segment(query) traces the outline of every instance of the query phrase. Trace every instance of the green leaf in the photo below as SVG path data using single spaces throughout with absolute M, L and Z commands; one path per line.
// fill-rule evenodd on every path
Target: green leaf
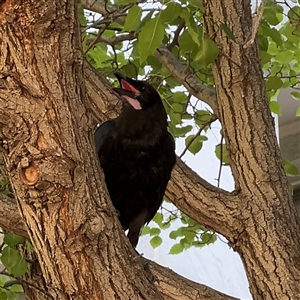
M 25 274 L 27 270 L 28 269 L 26 260 L 21 256 L 17 250 L 8 246 L 2 250 L 2 252 L 1 261 L 8 271 L 8 272 L 16 277 L 19 277 Z
M 268 8 L 270 9 L 265 9 L 265 10 L 264 14 L 266 19 L 268 23 L 274 26 L 278 24 L 279 24 L 280 21 L 279 20 L 276 15 L 276 13 L 274 9 L 272 9 Z
M 195 135 L 189 135 L 185 140 L 185 145 L 187 146 L 189 145 L 188 149 L 191 153 L 195 155 L 197 153 L 201 150 L 202 146 L 203 146 L 202 139 L 200 136 L 197 136 L 195 139 Z M 190 143 L 192 139 L 194 139 L 190 145 L 188 144 Z
M 169 252 L 169 254 L 172 254 L 173 255 L 181 253 L 184 249 L 184 245 L 180 243 L 176 243 L 178 244 L 174 244 L 171 248 Z
M 181 14 L 182 10 L 182 8 L 178 3 L 174 2 L 170 2 L 166 5 L 168 6 L 160 13 L 160 17 L 164 23 L 169 23 L 175 19 Z
M 164 222 L 163 224 L 162 222 L 161 228 L 165 230 L 166 229 L 167 229 L 171 226 L 170 222 Z
M 294 176 L 299 175 L 299 171 L 298 168 L 287 160 L 285 159 L 283 159 L 283 162 L 285 173 L 290 176 Z
M 192 241 L 192 246 L 200 248 L 202 248 L 206 245 L 203 243 L 198 241 L 194 241 L 193 243 Z
M 84 10 L 81 4 L 79 4 L 78 7 L 78 15 L 79 21 L 82 26 L 86 26 L 87 24 L 87 20 L 84 14 Z
M 115 2 L 116 6 L 125 5 L 123 4 L 128 4 L 136 2 L 135 0 L 118 0 Z
M 142 9 L 137 5 L 133 5 L 129 10 L 127 15 L 125 19 L 125 23 L 122 31 L 133 31 L 137 28 L 141 21 L 142 11 Z
M 169 111 L 169 115 L 172 123 L 175 125 L 180 124 L 181 122 L 181 115 L 178 113 L 176 113 Z
M 88 56 L 94 60 L 93 65 L 96 69 L 104 67 L 111 67 L 111 63 L 109 60 L 110 58 L 107 53 L 107 49 L 102 49 L 100 46 L 100 44 L 96 44 L 98 45 L 93 49 L 92 49 L 88 52 Z
M 199 52 L 198 53 L 194 59 L 200 64 L 206 66 L 213 62 L 217 57 L 219 53 L 219 49 L 215 42 L 210 39 L 206 38 L 204 38 L 200 46 Z
M 271 60 L 273 56 L 270 54 L 264 51 L 260 51 L 260 55 L 261 61 L 263 65 L 269 62 L 271 61 L 269 60 Z
M 258 37 L 259 47 L 260 51 L 268 51 L 268 44 L 269 46 L 268 39 L 263 35 L 258 35 Z
M 228 27 L 224 24 L 222 22 L 220 26 L 223 31 L 224 31 L 228 38 L 234 41 L 235 41 L 235 38 L 232 32 L 229 27 Z
M 208 111 L 204 110 L 197 110 L 194 115 L 195 121 L 197 125 L 201 126 L 205 123 L 209 121 L 211 119 L 211 115 Z
M 184 247 L 185 249 L 186 247 L 186 246 L 190 244 L 186 238 L 185 237 L 181 239 L 180 238 L 180 242 Z
M 175 240 L 178 236 L 177 230 L 174 230 L 169 233 L 169 237 L 170 239 L 174 239 Z
M 272 76 L 268 78 L 266 84 L 266 89 L 269 90 L 277 90 L 281 88 L 283 84 L 282 80 L 278 77 L 276 76 Z
M 7 295 L 5 291 L 3 290 L 1 291 L 0 289 L 0 300 L 7 300 Z
M 4 241 L 6 245 L 7 243 L 7 245 L 12 247 L 13 246 L 14 246 L 18 244 L 24 240 L 24 238 L 20 236 L 13 233 L 8 233 L 4 235 Z
M 276 11 L 276 16 L 279 22 L 282 22 L 283 20 L 283 14 L 281 13 L 277 13 Z M 278 6 L 281 7 L 283 6 Z
M 184 231 L 184 235 L 187 241 L 190 243 L 193 241 L 194 241 L 195 235 L 196 237 L 196 232 L 191 230 L 188 228 Z
M 15 249 L 11 247 L 7 246 L 2 251 L 1 260 L 4 266 L 8 269 L 9 269 L 15 264 L 14 259 L 19 256 L 19 252 Z
M 154 69 L 152 70 L 156 70 L 159 71 L 160 70 L 162 66 L 160 62 L 158 60 L 154 55 L 150 55 L 147 59 L 147 63 Z
M 201 40 L 203 33 L 203 28 L 199 26 L 196 25 L 194 18 L 192 13 L 191 13 L 186 9 L 181 13 L 181 17 L 182 17 L 185 19 L 188 31 L 194 42 L 199 46 L 201 45 Z
M 153 54 L 156 49 L 157 48 L 161 45 L 165 30 L 164 25 L 160 22 L 160 18 L 156 17 L 157 18 L 152 19 L 149 21 L 143 26 L 139 35 L 138 41 L 138 45 L 140 56 L 140 62 L 142 62 L 146 60 L 149 55 Z
M 296 28 L 289 22 L 287 22 L 281 29 L 281 33 L 285 35 L 288 40 L 289 41 L 293 43 L 294 43 L 298 44 L 299 40 L 299 37 L 295 33 Z
M 157 212 L 152 220 L 153 221 L 160 226 L 161 226 L 162 222 L 163 222 L 163 217 L 162 213 L 158 212 Z
M 25 244 L 26 247 L 29 252 L 33 252 L 34 250 L 33 246 L 29 240 L 27 238 Z
M 165 79 L 165 80 L 167 84 L 167 85 L 169 88 L 173 88 L 178 86 L 178 82 L 174 77 L 170 76 L 166 78 Z M 161 65 L 160 67 L 157 71 L 159 74 L 161 67 Z M 177 55 L 176 56 L 177 58 Z
M 138 74 L 138 70 L 134 64 L 132 63 L 128 63 L 128 64 L 122 67 L 122 72 L 126 74 L 125 75 L 131 78 L 136 78 Z
M 150 229 L 150 236 L 152 236 L 159 235 L 161 232 L 160 228 L 154 227 Z
M 179 127 L 175 127 L 174 130 L 174 132 L 176 137 L 185 137 L 185 135 L 193 129 L 193 126 L 189 125 L 182 127 L 177 128 Z
M 272 28 L 270 29 L 270 33 L 269 35 L 278 46 L 281 46 L 282 44 L 282 39 L 281 35 L 278 30 L 274 29 L 276 28 Z
M 182 237 L 180 236 L 184 236 L 184 234 L 183 233 L 186 227 L 179 227 L 178 229 L 177 227 L 176 233 L 177 231 L 177 236 Z M 183 220 L 182 223 L 184 223 Z
M 290 93 L 292 97 L 296 100 L 300 100 L 300 92 L 292 92 Z
M 173 93 L 173 97 L 172 95 L 173 100 L 179 103 L 186 103 L 187 99 L 187 95 L 183 92 L 177 92 Z
M 141 236 L 145 235 L 150 234 L 150 227 L 148 226 L 144 226 L 146 227 L 143 227 L 141 234 Z
M 195 225 L 196 224 L 197 224 L 193 219 L 187 216 L 185 217 L 187 218 L 185 218 L 189 226 L 190 227 Z
M 203 135 L 200 135 L 199 137 L 200 141 L 203 141 L 201 142 L 206 141 L 208 140 L 208 137 Z
M 290 21 L 291 24 L 295 26 L 299 23 L 300 7 L 300 6 L 295 6 L 291 8 L 288 12 L 288 17 Z
M 225 164 L 228 165 L 229 163 L 229 161 L 227 153 L 226 144 L 218 144 L 215 148 L 215 153 L 217 158 Z
M 11 291 L 16 293 L 20 293 L 24 291 L 23 290 L 22 285 L 18 284 L 13 284 L 10 288 Z
M 214 234 L 210 233 L 203 233 L 201 236 L 202 243 L 206 244 L 210 244 L 214 242 L 215 241 L 214 236 Z
M 154 236 L 150 241 L 150 243 L 153 248 L 157 248 L 158 247 L 162 244 L 162 240 L 161 237 L 157 236 Z
M 192 38 L 188 30 L 186 30 L 179 36 L 178 41 L 180 47 L 180 51 L 184 53 L 187 52 L 192 52 L 195 47 L 196 49 L 197 45 Z
M 203 9 L 203 2 L 200 0 L 190 0 L 187 2 L 189 2 L 191 6 L 198 8 Z
M 153 13 L 154 15 L 154 10 L 151 10 L 151 11 L 147 13 L 145 17 L 143 18 L 141 23 L 139 27 L 139 29 L 143 27 L 149 20 L 151 20 Z
M 276 56 L 275 58 L 282 64 L 288 64 L 292 61 L 294 57 L 294 53 L 291 51 L 287 50 L 283 52 L 279 52 Z
M 279 115 L 281 114 L 281 109 L 280 104 L 276 101 L 270 101 L 269 106 L 271 111 L 276 114 Z
M 300 117 L 300 107 L 299 107 L 296 112 L 296 116 L 299 117 Z
M 183 105 L 179 103 L 173 103 L 172 106 L 173 111 L 178 113 L 182 112 L 183 108 Z
M 181 114 L 182 119 L 186 120 L 190 120 L 194 117 L 190 116 L 192 115 L 186 112 Z

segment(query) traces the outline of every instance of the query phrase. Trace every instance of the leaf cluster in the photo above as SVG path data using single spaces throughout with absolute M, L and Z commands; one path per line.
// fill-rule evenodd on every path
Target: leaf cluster
M 20 252 L 17 246 L 21 244 L 25 246 L 28 251 L 33 251 L 32 246 L 29 241 L 24 239 L 24 238 L 13 233 L 8 233 L 4 235 L 3 243 L 0 248 L 0 260 L 3 265 L 5 269 L 1 271 L 0 280 L 0 299 L 6 300 L 12 300 L 16 299 L 23 290 L 22 286 L 18 283 L 14 283 L 16 278 L 20 278 L 26 273 L 28 269 L 28 265 L 26 260 L 20 253 Z M 14 284 L 9 284 L 12 282 Z

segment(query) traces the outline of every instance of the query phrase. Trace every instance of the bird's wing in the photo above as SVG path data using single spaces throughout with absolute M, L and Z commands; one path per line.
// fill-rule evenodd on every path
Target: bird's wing
M 145 223 L 149 223 L 152 219 L 156 213 L 163 199 L 167 185 L 170 179 L 172 170 L 176 164 L 175 143 L 174 139 L 168 131 L 161 146 L 161 151 L 165 154 L 161 157 L 160 162 L 161 160 L 161 166 L 162 170 L 160 171 L 162 175 L 160 184 L 158 187 L 157 192 L 158 196 L 157 200 L 156 205 L 152 206 L 154 207 L 148 211 L 148 216 Z
M 98 155 L 99 153 L 99 149 L 100 151 L 103 147 L 105 143 L 105 140 L 113 135 L 112 132 L 114 131 L 115 125 L 115 120 L 113 119 L 108 121 L 107 121 L 99 126 L 96 131 L 94 135 L 95 142 L 96 146 L 96 151 Z

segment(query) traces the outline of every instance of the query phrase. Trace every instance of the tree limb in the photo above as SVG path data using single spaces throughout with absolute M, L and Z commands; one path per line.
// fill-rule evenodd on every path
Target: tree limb
M 200 83 L 193 74 L 189 71 L 187 67 L 182 64 L 177 58 L 173 56 L 171 52 L 164 46 L 160 46 L 155 52 L 155 56 L 170 72 L 174 78 L 183 84 L 189 93 L 207 104 L 213 109 L 214 113 L 218 116 L 218 112 L 216 98 L 216 94 L 214 90 Z
M 0 194 L 0 208 L 1 206 L 0 215 L 0 227 L 5 231 L 9 232 L 11 231 L 18 235 L 23 236 L 27 238 L 29 238 L 24 221 L 19 213 L 19 212 L 15 199 L 8 197 L 1 193 Z
M 147 263 L 152 274 L 156 277 L 157 281 L 155 283 L 158 289 L 162 294 L 165 300 L 237 300 L 237 298 L 226 295 L 202 284 L 197 283 L 187 279 L 179 275 L 171 270 L 147 259 L 143 258 Z M 184 287 L 184 290 L 181 288 Z
M 131 33 L 127 33 L 129 34 L 125 34 L 119 35 L 115 37 L 109 37 L 103 36 L 103 35 L 96 38 L 98 42 L 102 42 L 107 44 L 113 47 L 117 44 L 124 41 L 127 41 L 135 39 L 137 36 L 138 35 Z
M 197 283 L 187 279 L 177 274 L 169 268 L 163 267 L 154 262 L 144 258 L 142 258 L 144 265 L 148 267 L 155 278 L 155 284 L 160 292 L 162 293 L 164 299 L 169 300 L 235 300 L 238 298 L 231 297 L 215 290 L 202 284 Z M 11 231 L 19 235 L 29 238 L 24 221 L 20 216 L 17 205 L 14 199 L 6 196 L 0 193 L 0 205 L 2 208 L 0 211 L 0 227 L 6 231 Z

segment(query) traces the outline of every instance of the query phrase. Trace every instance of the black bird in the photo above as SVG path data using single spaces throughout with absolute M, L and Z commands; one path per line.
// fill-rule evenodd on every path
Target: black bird
M 107 187 L 114 206 L 118 212 L 120 221 L 124 231 L 129 230 L 127 235 L 133 247 L 137 246 L 141 228 L 153 218 L 162 202 L 166 187 L 176 160 L 174 139 L 167 129 L 167 115 L 158 92 L 146 81 L 133 80 L 120 73 L 115 73 L 121 87 L 113 89 L 123 98 L 123 107 L 119 116 L 102 124 L 95 133 L 96 150 L 104 173 Z

